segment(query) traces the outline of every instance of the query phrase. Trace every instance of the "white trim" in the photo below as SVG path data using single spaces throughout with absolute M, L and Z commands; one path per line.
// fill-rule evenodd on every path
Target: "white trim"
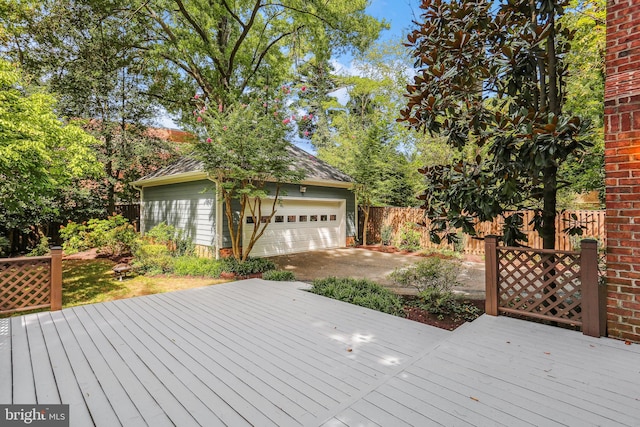
M 132 183 L 133 186 L 147 187 L 165 185 L 186 182 L 194 181 L 203 180 L 208 178 L 208 173 L 201 171 L 197 171 L 193 172 L 189 172 L 153 178 L 139 180 Z
M 215 180 L 210 178 L 209 174 L 203 171 L 195 171 L 171 175 L 139 180 L 131 183 L 132 186 L 137 187 L 146 187 L 166 185 L 185 182 L 196 181 L 206 179 L 210 179 L 215 182 Z M 281 184 L 287 184 L 296 185 L 296 184 L 349 189 L 353 187 L 353 183 L 333 180 L 303 180 L 299 182 L 281 182 Z M 266 182 L 276 183 L 277 181 L 271 179 L 267 179 Z
M 223 201 L 221 197 L 220 192 L 219 183 L 210 178 L 208 178 L 216 183 L 215 202 L 215 243 L 215 258 L 218 259 L 220 258 L 220 251 L 222 247 L 223 219 L 224 221 Z

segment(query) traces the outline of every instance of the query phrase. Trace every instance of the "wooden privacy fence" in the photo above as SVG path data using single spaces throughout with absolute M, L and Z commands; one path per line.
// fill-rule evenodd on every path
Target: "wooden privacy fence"
M 512 247 L 499 247 L 497 236 L 485 236 L 486 288 L 486 313 L 490 315 L 509 314 L 572 325 L 581 327 L 584 334 L 597 337 L 605 335 L 606 323 L 606 288 L 599 285 L 597 241 L 590 239 L 581 240 L 581 252 L 570 251 L 536 250 Z
M 606 247 L 605 210 L 574 210 L 559 213 L 556 218 L 556 226 L 557 232 L 555 249 L 571 251 L 577 249 L 580 239 L 588 237 L 598 239 L 604 248 Z M 368 231 L 368 242 L 381 242 L 381 231 L 384 226 L 390 226 L 395 237 L 406 223 L 426 225 L 418 228 L 421 233 L 421 248 L 445 248 L 451 246 L 444 244 L 436 245 L 429 240 L 429 221 L 424 216 L 424 209 L 415 208 L 382 207 L 372 207 L 370 213 Z M 497 218 L 493 221 L 477 223 L 476 227 L 477 237 L 463 236 L 459 249 L 468 254 L 480 255 L 484 254 L 484 243 L 482 239 L 488 235 L 501 235 L 504 222 L 502 218 Z M 523 231 L 527 236 L 526 246 L 536 249 L 542 249 L 542 239 L 529 223 L 534 215 L 534 211 L 522 211 L 525 227 Z M 580 225 L 584 227 L 582 236 L 578 238 L 569 236 L 561 231 L 573 225 Z M 361 217 L 358 230 L 362 230 L 363 224 Z
M 60 310 L 62 305 L 62 248 L 54 247 L 51 251 L 51 256 L 12 258 L 0 259 L 0 314 L 5 314 L 35 309 L 48 308 L 52 310 Z

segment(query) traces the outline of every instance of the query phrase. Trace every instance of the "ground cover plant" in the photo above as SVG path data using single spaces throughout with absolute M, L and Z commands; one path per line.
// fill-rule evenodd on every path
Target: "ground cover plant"
M 277 281 L 294 281 L 296 280 L 294 272 L 283 270 L 270 270 L 263 273 L 262 277 L 264 280 Z
M 476 304 L 461 300 L 453 291 L 453 286 L 459 284 L 457 277 L 461 266 L 459 261 L 450 259 L 444 259 L 437 257 L 430 257 L 404 268 L 395 270 L 389 277 L 398 287 L 414 287 L 418 292 L 416 297 L 408 300 L 408 309 L 419 309 L 436 316 L 438 320 L 443 320 L 446 316 L 455 321 L 472 321 L 480 315 L 481 311 Z
M 401 299 L 389 290 L 369 280 L 364 279 L 344 278 L 330 277 L 313 281 L 310 292 L 335 299 L 394 315 L 404 317 L 404 313 Z

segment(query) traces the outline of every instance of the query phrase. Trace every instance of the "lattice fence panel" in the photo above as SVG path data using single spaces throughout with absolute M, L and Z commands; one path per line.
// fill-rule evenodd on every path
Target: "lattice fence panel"
M 47 305 L 51 303 L 51 292 L 50 279 L 51 275 L 50 258 L 35 258 L 5 259 L 0 260 L 0 313 Z
M 524 315 L 532 314 L 538 317 L 549 317 L 568 323 L 580 325 L 582 321 L 581 304 L 581 293 L 580 262 L 579 253 L 545 253 L 536 251 L 499 248 L 497 252 L 498 264 L 498 279 L 499 307 L 514 310 Z

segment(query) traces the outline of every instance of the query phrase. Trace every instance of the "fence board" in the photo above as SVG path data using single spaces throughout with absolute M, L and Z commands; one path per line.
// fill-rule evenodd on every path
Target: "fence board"
M 556 250 L 573 251 L 579 249 L 579 241 L 584 238 L 594 238 L 604 247 L 606 247 L 605 210 L 573 210 L 559 213 L 556 218 L 556 227 L 558 231 L 556 239 Z M 450 245 L 444 244 L 436 245 L 429 240 L 429 220 L 424 217 L 424 210 L 419 208 L 379 207 L 371 207 L 370 212 L 368 230 L 368 243 L 381 241 L 381 231 L 384 226 L 391 226 L 394 236 L 398 235 L 405 223 L 420 224 L 418 228 L 421 233 L 421 247 L 426 249 L 435 248 L 444 248 L 455 249 Z M 476 228 L 477 238 L 464 236 L 460 245 L 463 252 L 467 254 L 484 255 L 484 236 L 491 235 L 501 235 L 504 221 L 497 217 L 494 221 L 477 223 Z M 523 231 L 527 236 L 527 246 L 533 249 L 539 249 L 543 247 L 541 238 L 530 223 L 534 216 L 534 211 L 522 211 L 525 226 Z M 562 231 L 567 228 L 576 225 L 583 227 L 583 235 L 572 238 Z M 360 215 L 359 231 L 363 229 L 362 215 Z

